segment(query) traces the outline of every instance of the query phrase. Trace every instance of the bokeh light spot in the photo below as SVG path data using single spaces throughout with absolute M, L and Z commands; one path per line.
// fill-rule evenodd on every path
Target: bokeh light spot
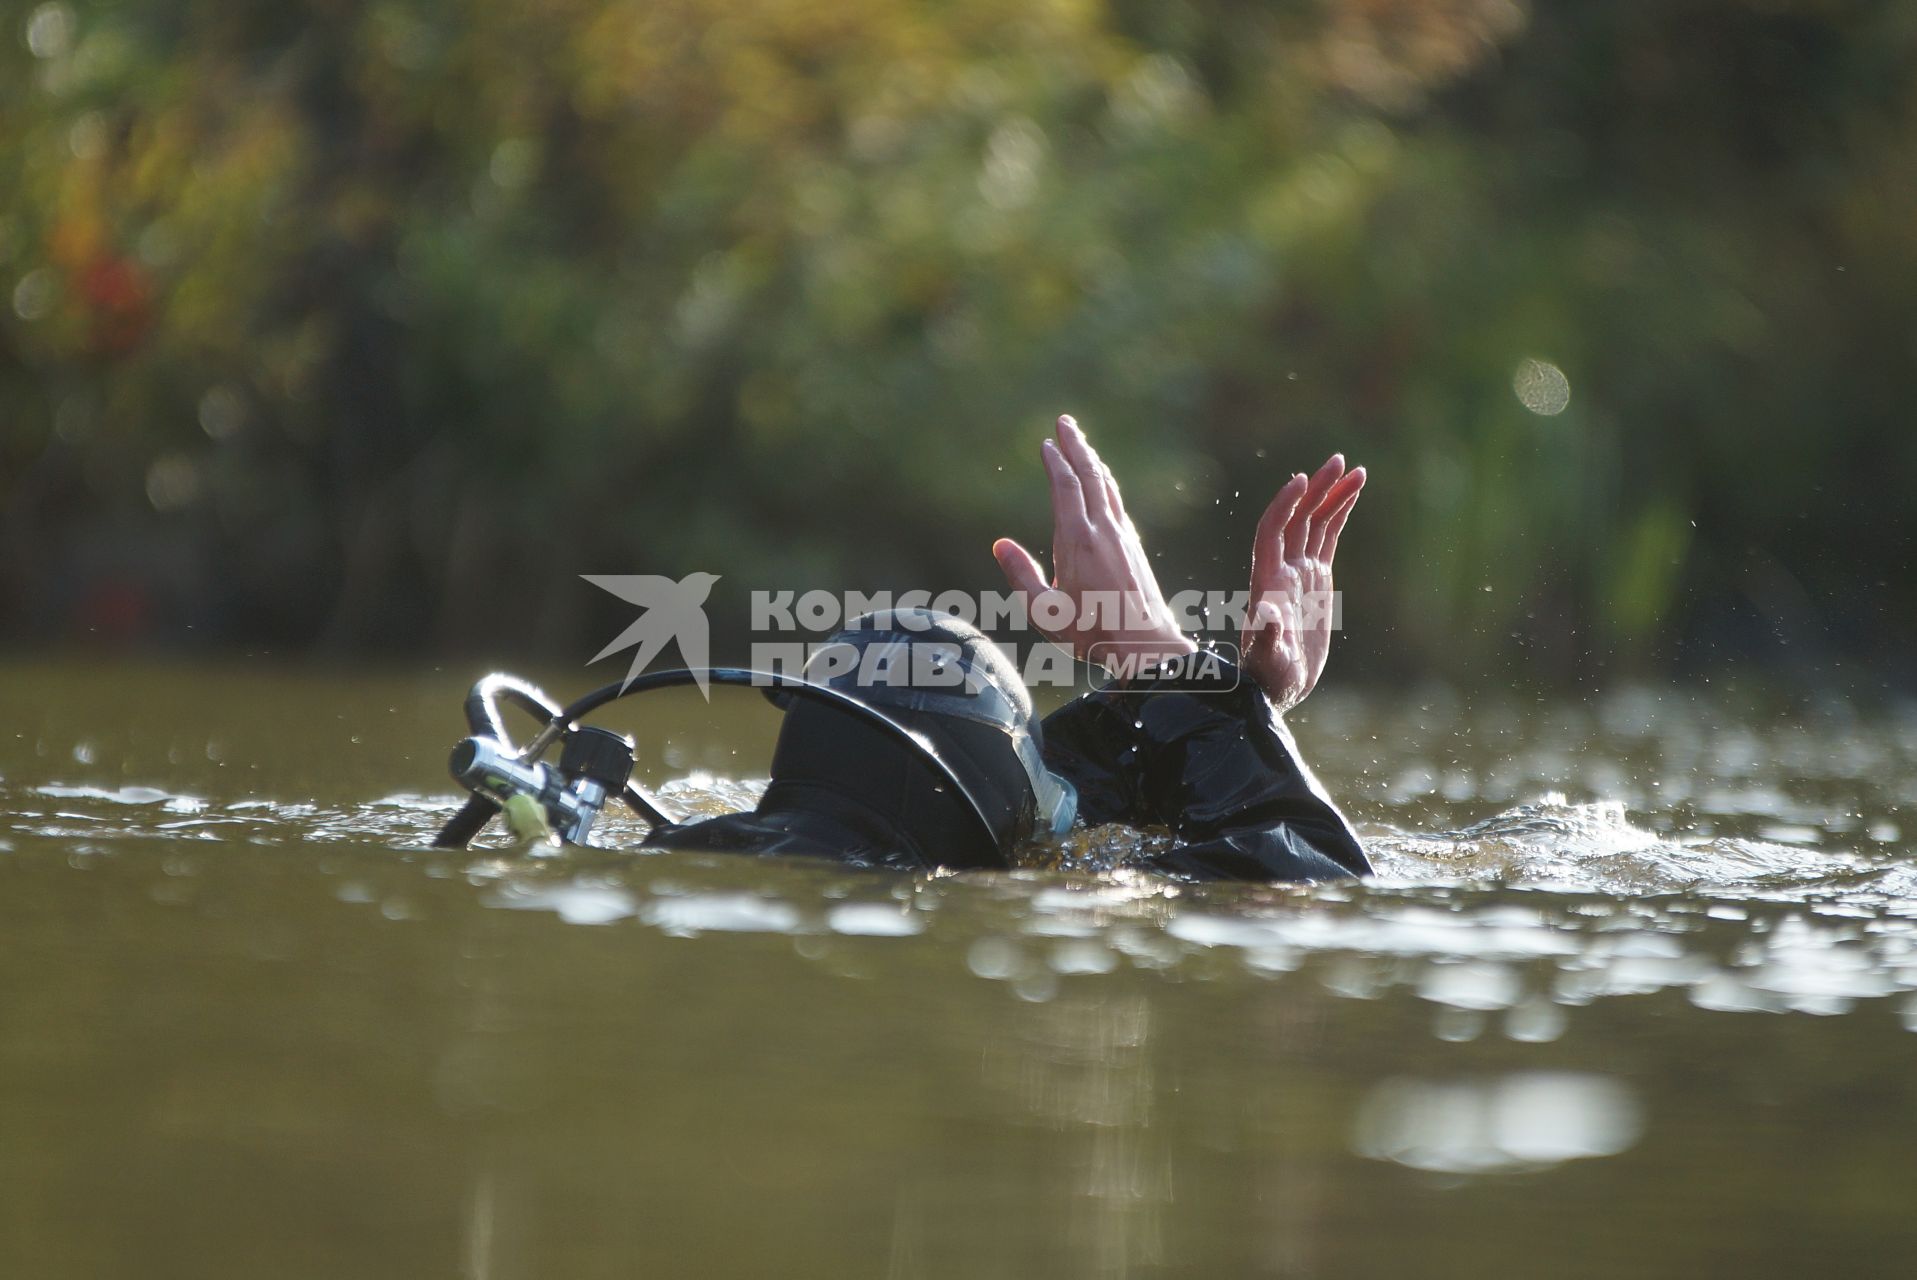
M 226 385 L 216 385 L 205 392 L 199 403 L 198 416 L 201 427 L 210 439 L 220 440 L 232 437 L 244 424 L 246 409 L 245 402 L 237 391 Z
M 57 300 L 59 289 L 53 273 L 48 268 L 38 268 L 28 273 L 17 283 L 12 299 L 15 312 L 22 320 L 33 321 L 43 318 L 50 313 Z
M 179 510 L 191 504 L 199 495 L 200 479 L 197 467 L 191 459 L 179 454 L 168 454 L 157 459 L 149 466 L 146 479 L 146 493 L 154 509 L 162 513 Z
M 1512 388 L 1520 403 L 1531 412 L 1543 416 L 1557 416 L 1569 406 L 1571 391 L 1568 378 L 1556 364 L 1529 357 L 1520 363 L 1512 377 Z
M 47 59 L 58 57 L 66 52 L 71 44 L 75 26 L 74 12 L 63 3 L 46 3 L 33 10 L 25 24 L 25 38 L 28 49 L 36 58 Z

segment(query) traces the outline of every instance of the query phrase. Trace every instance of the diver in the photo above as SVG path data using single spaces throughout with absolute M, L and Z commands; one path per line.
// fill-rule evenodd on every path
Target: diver
M 754 810 L 685 823 L 659 822 L 643 843 L 651 847 L 800 855 L 912 869 L 1003 868 L 1021 841 L 1107 823 L 1166 828 L 1175 842 L 1127 864 L 1192 880 L 1315 881 L 1368 874 L 1371 868 L 1358 837 L 1299 756 L 1282 716 L 1312 692 L 1327 661 L 1332 621 L 1309 602 L 1329 599 L 1336 543 L 1366 479 L 1336 455 L 1312 476 L 1293 475 L 1262 514 L 1254 544 L 1249 612 L 1237 666 L 1215 654 L 1197 664 L 1197 645 L 1176 626 L 1111 472 L 1069 416 L 1040 447 L 1052 490 L 1054 579 L 1048 584 L 1033 554 L 1005 538 L 992 551 L 1013 589 L 1032 603 L 1054 593 L 1068 602 L 1113 592 L 1133 607 L 1112 611 L 1058 610 L 1068 622 L 1043 634 L 1077 658 L 1130 672 L 1038 720 L 1029 692 L 1008 657 L 976 626 L 930 610 L 892 610 L 855 619 L 808 662 L 806 677 L 842 695 L 838 700 L 770 690 L 785 710 L 764 794 Z

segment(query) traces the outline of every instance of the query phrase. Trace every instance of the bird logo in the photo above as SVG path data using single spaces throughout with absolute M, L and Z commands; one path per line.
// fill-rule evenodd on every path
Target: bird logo
M 628 687 L 669 642 L 676 641 L 683 659 L 694 672 L 700 692 L 709 700 L 708 662 L 709 624 L 703 607 L 719 575 L 695 571 L 678 580 L 661 575 L 580 575 L 588 582 L 645 611 L 587 664 L 595 663 L 629 646 L 637 646 L 621 689 Z

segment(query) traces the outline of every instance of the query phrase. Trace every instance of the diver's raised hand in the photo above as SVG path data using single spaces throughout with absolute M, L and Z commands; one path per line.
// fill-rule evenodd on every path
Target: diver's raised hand
M 1281 712 L 1297 705 L 1313 691 L 1327 663 L 1333 620 L 1333 563 L 1339 537 L 1366 481 L 1363 467 L 1346 472 L 1343 455 L 1334 455 L 1311 478 L 1299 473 L 1279 490 L 1260 520 L 1254 543 L 1250 609 L 1243 634 L 1241 663 Z
M 1070 415 L 1057 419 L 1056 439 L 1044 439 L 1040 450 L 1050 480 L 1054 520 L 1053 577 L 1049 584 L 1036 558 L 1016 541 L 1000 537 L 992 551 L 1012 588 L 1026 596 L 1028 615 L 1037 630 L 1081 659 L 1119 670 L 1193 652 L 1196 646 L 1179 628 L 1161 593 L 1138 534 L 1124 508 L 1116 480 Z

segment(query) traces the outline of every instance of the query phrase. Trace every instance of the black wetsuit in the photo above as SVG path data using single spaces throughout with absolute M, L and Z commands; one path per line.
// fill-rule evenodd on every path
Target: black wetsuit
M 1301 760 L 1289 731 L 1254 682 L 1220 661 L 1216 683 L 1199 691 L 1166 689 L 1149 677 L 1116 683 L 1075 699 L 1043 720 L 1044 762 L 1078 788 L 1080 825 L 1116 824 L 1169 828 L 1179 843 L 1128 864 L 1186 879 L 1258 881 L 1313 881 L 1369 874 L 1372 869 L 1356 834 Z M 962 815 L 898 817 L 896 804 L 873 805 L 860 797 L 877 770 L 922 768 L 893 742 L 886 761 L 866 760 L 839 779 L 782 780 L 781 760 L 775 755 L 772 783 L 755 811 L 654 829 L 648 846 L 811 856 L 863 863 L 923 868 L 992 865 L 940 843 L 952 826 L 977 825 Z

